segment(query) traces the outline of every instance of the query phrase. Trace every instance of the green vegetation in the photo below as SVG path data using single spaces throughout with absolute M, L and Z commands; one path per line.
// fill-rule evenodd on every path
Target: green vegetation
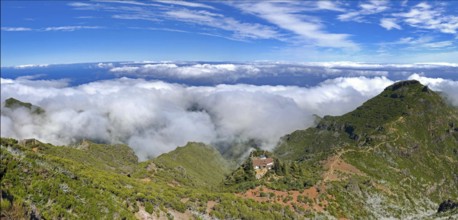
M 450 106 L 436 93 L 415 81 L 404 81 L 393 85 L 355 110 L 342 116 L 326 116 L 318 122 L 316 127 L 294 132 L 284 137 L 273 153 L 258 150 L 252 152 L 252 156 L 266 155 L 274 160 L 274 167 L 258 180 L 250 158 L 242 160 L 238 168 L 232 169 L 232 165 L 213 147 L 198 143 L 189 143 L 185 146 L 151 160 L 139 162 L 132 150 L 126 145 L 111 145 L 95 143 L 86 140 L 72 146 L 58 146 L 42 143 L 19 144 L 17 140 L 1 137 L 0 162 L 0 217 L 8 219 L 40 218 L 47 219 L 136 219 L 140 215 L 152 217 L 201 219 L 212 217 L 222 219 L 293 219 L 330 217 L 356 219 L 404 218 L 408 216 L 428 219 L 454 217 L 458 216 L 456 204 L 458 192 L 458 110 Z M 9 99 L 7 107 L 18 106 L 33 110 L 33 105 Z M 241 155 L 241 151 L 235 150 L 224 155 Z M 241 145 L 236 149 L 247 149 Z
M 33 113 L 36 114 L 42 114 L 46 112 L 40 107 L 33 105 L 30 103 L 23 102 L 13 98 L 9 98 L 5 100 L 5 107 L 12 109 L 14 109 L 22 107 L 27 109 Z
M 87 166 L 101 170 L 110 171 L 122 174 L 132 174 L 135 170 L 138 163 L 138 159 L 132 149 L 126 145 L 119 144 L 115 145 L 99 144 L 86 140 L 84 140 L 77 144 L 71 147 L 48 147 L 51 145 L 44 145 L 38 146 L 38 151 L 44 153 L 53 155 L 75 161 L 77 161 Z
M 225 185 L 228 190 L 236 192 L 241 192 L 263 185 L 271 189 L 281 190 L 285 191 L 290 190 L 299 190 L 310 187 L 318 180 L 318 176 L 311 172 L 312 169 L 304 168 L 300 163 L 293 161 L 282 161 L 275 157 L 273 153 L 262 150 L 255 150 L 250 153 L 250 155 L 239 168 L 232 172 L 231 175 L 228 175 L 224 182 Z M 253 167 L 251 158 L 260 156 L 264 155 L 269 158 L 273 158 L 274 163 L 274 167 L 266 173 L 266 175 L 260 179 L 256 179 L 255 171 Z
M 181 213 L 188 213 L 188 217 L 197 219 L 199 215 L 206 216 L 217 216 L 227 218 L 236 216 L 251 219 L 274 219 L 279 216 L 286 218 L 293 218 L 298 217 L 286 207 L 257 203 L 247 199 L 241 198 L 231 193 L 218 192 L 218 187 L 208 188 L 225 174 L 197 173 L 198 170 L 205 171 L 204 167 L 218 165 L 218 170 L 228 170 L 223 166 L 225 162 L 217 161 L 222 158 L 215 150 L 202 144 L 192 143 L 153 161 L 137 163 L 130 150 L 123 145 L 107 145 L 91 143 L 86 141 L 73 147 L 60 147 L 42 143 L 24 146 L 19 145 L 17 140 L 6 138 L 1 138 L 0 166 L 2 218 L 19 219 L 35 217 L 49 219 L 57 218 L 76 219 L 136 219 L 135 215 L 142 209 L 154 216 L 164 215 L 172 219 L 174 212 Z M 181 176 L 173 181 L 175 167 L 182 167 L 193 184 L 186 184 Z M 210 159 L 199 162 L 190 160 L 198 158 L 200 154 L 214 157 L 214 161 Z M 192 154 L 195 149 L 195 158 L 182 154 L 187 152 Z M 161 164 L 154 168 L 150 168 L 153 163 Z M 209 202 L 214 203 L 214 207 L 208 206 Z M 210 178 L 210 175 L 219 175 L 215 178 Z M 197 162 L 196 166 L 189 162 Z M 196 217 L 192 212 L 199 213 Z M 169 171 L 171 176 L 166 176 Z
M 451 195 L 452 199 L 458 197 L 457 179 L 458 161 L 458 110 L 447 104 L 439 95 L 416 81 L 403 81 L 388 87 L 379 95 L 368 101 L 353 111 L 341 116 L 326 116 L 313 128 L 295 132 L 284 137 L 275 152 L 278 157 L 286 161 L 298 161 L 302 167 L 317 167 L 316 172 L 324 174 L 326 170 L 320 170 L 317 165 L 332 155 L 340 155 L 340 159 L 356 167 L 362 174 L 343 174 L 336 171 L 341 177 L 336 181 L 331 181 L 326 184 L 327 191 L 336 199 L 330 201 L 329 211 L 332 215 L 353 218 L 360 216 L 370 216 L 377 218 L 389 216 L 399 218 L 427 210 L 437 209 L 436 205 Z
M 158 170 L 156 175 L 162 177 L 170 179 L 171 178 L 183 185 L 205 187 L 215 187 L 220 184 L 225 177 L 230 171 L 230 167 L 229 162 L 227 162 L 215 148 L 199 143 L 189 143 L 183 147 L 179 147 L 173 151 L 159 156 L 151 161 L 157 166 Z

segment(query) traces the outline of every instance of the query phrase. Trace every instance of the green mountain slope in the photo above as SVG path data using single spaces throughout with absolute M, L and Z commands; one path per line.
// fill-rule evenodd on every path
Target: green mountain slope
M 437 204 L 449 198 L 456 200 L 458 196 L 458 109 L 449 105 L 436 93 L 416 81 L 403 81 L 388 87 L 379 95 L 368 101 L 353 111 L 344 115 L 332 117 L 326 116 L 313 128 L 295 132 L 285 137 L 275 152 L 281 159 L 301 162 L 301 166 L 308 167 L 318 164 L 323 164 L 322 169 L 315 170 L 322 173 L 322 181 L 316 185 L 333 198 L 328 200 L 328 210 L 333 216 L 352 218 L 360 216 L 370 216 L 374 218 L 391 217 L 399 218 L 417 214 L 427 216 L 428 211 L 437 209 Z
M 136 159 L 124 145 L 104 145 L 87 142 L 71 147 L 56 146 L 40 143 L 21 145 L 16 139 L 0 138 L 0 181 L 1 185 L 0 202 L 1 207 L 0 214 L 1 219 L 128 219 L 192 219 L 213 218 L 226 219 L 230 218 L 267 219 L 297 218 L 298 216 L 287 207 L 254 202 L 223 190 L 217 187 L 209 187 L 225 174 L 215 173 L 226 169 L 221 161 L 221 156 L 212 148 L 202 144 L 192 143 L 154 160 L 136 163 Z M 200 173 L 214 168 L 214 172 Z
M 27 109 L 33 113 L 38 114 L 43 114 L 45 111 L 40 107 L 33 105 L 30 103 L 23 102 L 14 98 L 9 98 L 5 100 L 4 104 L 6 108 L 15 109 L 22 107 Z
M 410 123 L 412 131 L 410 137 L 414 139 L 423 139 L 428 140 L 442 134 L 446 130 L 455 128 L 457 119 L 457 110 L 449 105 L 436 93 L 430 90 L 425 86 L 421 85 L 418 81 L 402 81 L 386 88 L 381 94 L 368 101 L 353 111 L 341 116 L 325 116 L 318 124 L 315 128 L 297 131 L 283 138 L 285 144 L 281 145 L 276 149 L 276 153 L 281 157 L 285 159 L 298 160 L 305 159 L 312 154 L 319 154 L 325 151 L 344 146 L 354 145 L 361 146 L 369 146 L 378 140 L 383 139 L 388 131 L 387 126 L 391 123 L 402 118 Z M 453 131 L 446 142 L 440 140 L 440 144 L 444 143 L 451 144 L 456 143 L 458 137 Z M 442 124 L 441 128 L 437 127 Z
M 159 168 L 157 175 L 170 178 L 172 177 L 179 183 L 192 186 L 215 187 L 222 182 L 225 177 L 230 171 L 229 163 L 227 162 L 215 148 L 199 143 L 189 143 L 183 147 L 179 147 L 173 151 L 165 154 L 163 154 L 153 160 L 153 163 Z
M 46 147 L 46 145 L 38 146 L 37 150 L 42 153 L 54 155 L 63 158 L 76 161 L 90 167 L 122 174 L 130 174 L 134 172 L 138 162 L 138 159 L 132 149 L 126 145 L 119 144 L 115 145 L 98 144 L 87 140 L 84 140 L 79 143 L 71 147 Z

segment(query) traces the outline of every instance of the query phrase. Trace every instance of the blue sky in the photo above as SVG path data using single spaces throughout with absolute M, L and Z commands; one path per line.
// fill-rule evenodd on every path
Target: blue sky
M 1 1 L 1 66 L 10 66 L 29 64 L 71 63 L 111 61 L 169 60 L 174 61 L 255 61 L 259 60 L 312 62 L 345 61 L 382 63 L 457 62 L 458 16 L 458 1 L 268 1 L 158 1 Z

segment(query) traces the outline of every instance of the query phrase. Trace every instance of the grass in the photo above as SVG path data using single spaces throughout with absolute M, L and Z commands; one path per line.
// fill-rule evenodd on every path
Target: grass
M 30 218 L 32 216 L 49 219 L 57 218 L 76 219 L 134 219 L 141 205 L 154 215 L 171 211 L 183 212 L 190 210 L 208 216 L 230 216 L 251 219 L 275 219 L 275 216 L 283 216 L 287 218 L 298 218 L 295 214 L 289 211 L 288 207 L 272 207 L 266 204 L 254 203 L 230 193 L 219 192 L 208 189 L 207 184 L 216 183 L 217 178 L 203 179 L 213 174 L 194 173 L 209 165 L 223 165 L 218 162 L 209 160 L 204 163 L 193 164 L 195 158 L 186 157 L 183 153 L 193 151 L 195 156 L 203 154 L 213 156 L 217 161 L 218 153 L 210 147 L 194 143 L 170 153 L 158 160 L 163 170 L 162 174 L 146 171 L 144 165 L 152 162 L 135 163 L 133 158 L 128 164 L 131 169 L 135 169 L 131 177 L 125 174 L 124 164 L 106 166 L 101 164 L 114 160 L 122 159 L 122 156 L 116 157 L 114 153 L 125 148 L 120 145 L 113 146 L 93 144 L 88 148 L 73 148 L 40 144 L 36 146 L 20 146 L 15 139 L 1 138 L 0 159 L 1 193 L 2 207 L 0 215 L 6 217 Z M 194 182 L 195 186 L 184 185 L 177 186 L 169 185 L 169 179 L 164 175 L 176 166 L 182 166 L 191 177 Z M 217 203 L 214 209 L 206 212 L 208 201 L 213 201 Z M 90 152 L 97 154 L 92 158 L 86 158 Z M 180 163 L 184 158 L 189 159 L 188 163 Z M 149 177 L 152 181 L 144 181 L 144 177 Z M 171 162 L 167 160 L 171 158 L 176 158 Z
M 166 176 L 170 176 L 170 173 L 174 173 L 177 181 L 183 184 L 187 184 L 202 187 L 215 187 L 221 183 L 227 174 L 229 174 L 230 170 L 229 162 L 227 162 L 215 148 L 199 143 L 189 143 L 183 147 L 179 147 L 173 151 L 159 156 L 151 161 L 154 163 L 160 168 L 158 175 Z

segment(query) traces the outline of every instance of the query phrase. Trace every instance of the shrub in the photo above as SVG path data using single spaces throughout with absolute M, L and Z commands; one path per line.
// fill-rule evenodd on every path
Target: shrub
M 154 212 L 154 206 L 151 204 L 153 203 L 147 202 L 145 204 L 145 211 L 151 214 Z
M 0 199 L 0 210 L 9 210 L 11 208 L 11 204 L 9 200 L 5 199 Z

